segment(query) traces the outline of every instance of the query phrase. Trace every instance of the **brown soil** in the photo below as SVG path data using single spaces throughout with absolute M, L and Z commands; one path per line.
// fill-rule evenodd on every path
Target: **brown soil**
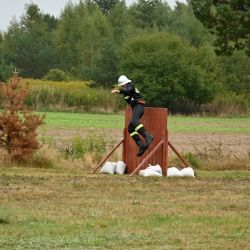
M 207 149 L 208 150 L 220 150 L 223 155 L 245 156 L 250 154 L 250 134 L 246 134 L 226 133 L 190 133 L 177 132 L 169 134 L 169 138 L 170 142 L 175 146 L 178 151 L 182 153 L 189 152 L 203 152 Z M 56 144 L 60 144 L 70 139 L 75 136 L 80 136 L 84 137 L 88 134 L 90 130 L 86 129 L 72 129 L 69 128 L 65 129 L 50 129 L 44 132 L 42 132 L 45 137 L 52 137 Z M 96 129 L 95 131 L 97 134 L 105 136 L 117 142 L 122 139 L 123 131 L 120 129 Z M 172 153 L 170 149 L 170 155 Z

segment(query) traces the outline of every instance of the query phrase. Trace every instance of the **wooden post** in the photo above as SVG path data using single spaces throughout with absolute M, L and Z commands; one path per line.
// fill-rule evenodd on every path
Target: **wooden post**
M 156 151 L 164 144 L 164 140 L 161 140 L 157 145 L 146 157 L 136 168 L 130 175 L 131 176 L 139 171 L 145 164 L 149 160 L 151 156 L 153 156 Z
M 171 143 L 172 142 L 168 141 L 168 144 L 175 153 L 187 168 L 188 167 L 190 166 L 188 164 L 185 160 L 179 153 L 176 149 Z
M 94 174 L 103 164 L 112 154 L 123 142 L 124 140 L 123 138 L 111 151 L 97 166 L 93 171 Z

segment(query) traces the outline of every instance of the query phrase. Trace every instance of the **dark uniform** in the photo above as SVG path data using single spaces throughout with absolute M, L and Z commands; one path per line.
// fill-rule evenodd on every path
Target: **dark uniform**
M 123 96 L 127 103 L 131 106 L 132 110 L 132 115 L 131 120 L 128 126 L 128 130 L 130 135 L 134 140 L 139 147 L 139 151 L 137 155 L 138 156 L 142 155 L 149 145 L 153 140 L 153 136 L 150 135 L 145 129 L 143 125 L 140 121 L 140 120 L 144 113 L 144 109 L 145 101 L 143 100 L 141 95 L 139 91 L 132 82 L 125 85 L 120 90 L 120 94 L 123 94 Z M 139 134 L 143 136 L 146 140 L 146 143 L 144 144 L 141 139 L 139 135 Z

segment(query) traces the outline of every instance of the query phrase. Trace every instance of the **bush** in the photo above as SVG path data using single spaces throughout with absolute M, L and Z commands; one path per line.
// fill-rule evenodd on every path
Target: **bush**
M 250 95 L 248 94 L 237 94 L 233 92 L 227 92 L 220 95 L 219 95 L 214 99 L 212 103 L 204 105 L 202 108 L 203 112 L 204 112 L 211 115 L 249 115 L 250 111 Z
M 92 132 L 90 132 L 85 139 L 79 136 L 77 136 L 73 138 L 65 145 L 60 148 L 61 153 L 62 152 L 65 159 L 71 158 L 76 159 L 83 159 L 86 153 L 92 153 L 93 157 L 98 161 L 100 160 L 101 156 L 105 153 L 108 148 L 113 146 L 113 141 L 108 140 L 103 137 Z
M 1 85 L 1 91 L 3 99 L 3 103 L 2 105 L 4 109 L 0 114 L 0 147 L 4 149 L 8 154 L 11 160 L 19 162 L 26 160 L 39 148 L 39 143 L 37 139 L 37 134 L 36 130 L 43 122 L 45 116 L 41 116 L 35 115 L 24 105 L 24 101 L 28 94 L 28 89 L 23 87 L 20 83 L 20 78 L 15 74 L 13 78 L 6 84 Z
M 67 73 L 59 69 L 52 69 L 46 74 L 48 75 L 45 75 L 43 79 L 45 80 L 56 81 L 62 82 L 63 81 L 68 81 L 73 80 L 73 76 L 69 73 L 67 71 Z
M 190 153 L 192 152 L 182 153 L 184 159 L 185 159 L 189 166 L 190 166 L 196 169 L 200 169 L 201 167 L 201 160 L 198 154 Z M 183 163 L 180 159 L 179 157 L 172 157 L 174 158 L 170 158 L 169 161 L 170 165 L 179 166 L 180 166 L 184 167 Z
M 184 157 L 188 162 L 188 164 L 189 162 L 191 166 L 197 169 L 201 167 L 201 163 L 197 156 L 194 154 L 190 152 L 189 152 L 185 154 Z
M 1 64 L 1 60 L 0 63 L 0 82 L 2 81 L 6 81 L 10 79 L 11 75 L 12 70 L 13 72 L 13 67 L 11 66 L 12 65 L 8 66 L 5 64 Z
M 122 52 L 121 61 L 121 70 L 138 84 L 138 88 L 143 90 L 143 94 L 146 100 L 150 105 L 167 107 L 173 112 L 179 112 L 183 113 L 183 107 L 189 106 L 191 110 L 201 104 L 210 102 L 214 98 L 218 85 L 217 77 L 218 71 L 217 59 L 211 47 L 205 46 L 196 49 L 191 47 L 188 43 L 176 36 L 162 32 L 156 32 L 154 33 L 130 39 L 125 42 Z M 190 110 L 184 110 L 187 112 Z

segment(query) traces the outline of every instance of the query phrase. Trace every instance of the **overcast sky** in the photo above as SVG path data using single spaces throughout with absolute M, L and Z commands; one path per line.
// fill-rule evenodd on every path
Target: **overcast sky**
M 10 22 L 13 18 L 14 16 L 18 21 L 20 17 L 24 12 L 24 8 L 25 4 L 34 3 L 38 5 L 40 9 L 43 13 L 48 13 L 57 17 L 59 16 L 64 7 L 67 2 L 71 1 L 69 0 L 0 0 L 0 31 L 7 31 L 8 25 L 9 27 Z M 174 0 L 167 0 L 168 4 L 172 7 L 174 6 L 176 1 Z M 134 2 L 136 2 L 136 0 L 126 0 L 127 5 L 129 5 Z M 74 3 L 78 3 L 80 1 L 78 0 L 70 0 Z M 186 2 L 186 0 L 177 0 L 180 2 Z

